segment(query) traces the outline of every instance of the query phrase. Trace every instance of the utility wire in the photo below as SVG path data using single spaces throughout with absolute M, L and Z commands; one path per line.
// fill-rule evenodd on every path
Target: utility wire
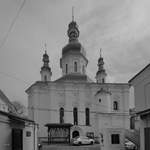
M 17 12 L 10 25 L 6 34 L 2 40 L 0 44 L 0 49 L 3 47 L 6 41 L 7 40 L 10 33 L 19 15 L 25 4 L 26 0 L 23 0 L 23 1 Z
M 10 78 L 12 78 L 16 80 L 24 83 L 28 85 L 29 84 L 31 84 L 29 82 L 25 81 L 22 79 L 13 75 L 11 75 L 7 73 L 1 72 L 0 70 L 0 74 L 4 76 L 6 76 Z

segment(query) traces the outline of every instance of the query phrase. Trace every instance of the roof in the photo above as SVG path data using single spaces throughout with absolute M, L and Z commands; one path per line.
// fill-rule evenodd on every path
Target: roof
M 56 80 L 54 81 L 57 82 L 61 82 L 70 81 L 83 82 L 92 82 L 92 81 L 87 75 L 73 74 L 70 74 L 63 76 Z
M 12 104 L 4 93 L 0 90 L 0 97 L 2 101 L 8 104 Z
M 0 90 L 0 97 L 3 102 L 6 103 L 11 110 L 11 111 L 16 112 L 15 107 L 10 101 L 6 95 Z
M 127 82 L 130 83 L 138 76 L 147 69 L 150 65 L 149 63 L 147 66 L 146 66 L 139 72 L 133 77 Z
M 69 127 L 74 126 L 70 123 L 60 123 L 62 124 L 58 123 L 49 123 L 45 125 L 45 126 L 49 128 L 52 128 L 61 127 L 59 128 L 64 127 Z
M 145 109 L 147 110 L 140 111 L 135 114 L 142 116 L 140 117 L 146 117 L 144 116 L 150 115 L 150 109 Z
M 81 52 L 82 45 L 78 42 L 71 42 L 73 43 L 69 43 L 64 47 L 63 47 L 62 51 L 62 55 L 63 55 L 69 51 Z
M 45 81 L 47 82 L 43 81 L 37 81 L 31 85 L 31 86 L 27 88 L 25 92 L 28 94 L 29 94 L 29 93 L 33 87 L 40 86 L 48 86 L 50 84 L 54 83 L 58 84 L 63 83 L 61 84 L 67 83 L 67 84 L 69 83 L 78 84 L 82 83 L 80 84 L 87 84 L 99 86 L 101 85 L 114 86 L 118 86 L 129 87 L 129 83 L 97 83 L 93 81 L 87 76 L 88 81 L 86 80 L 68 80 L 63 77 L 65 76 L 61 77 L 54 81 Z

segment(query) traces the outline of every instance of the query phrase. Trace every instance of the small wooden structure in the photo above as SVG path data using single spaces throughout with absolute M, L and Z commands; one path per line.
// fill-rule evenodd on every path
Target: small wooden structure
M 48 144 L 53 143 L 70 143 L 70 129 L 73 125 L 69 123 L 61 123 L 63 124 L 55 123 L 50 123 L 45 125 L 48 129 Z

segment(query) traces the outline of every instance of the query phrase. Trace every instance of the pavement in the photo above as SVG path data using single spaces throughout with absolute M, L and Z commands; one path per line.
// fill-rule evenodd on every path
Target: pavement
M 50 145 L 43 145 L 41 150 L 101 150 L 101 149 L 99 144 L 89 145 L 76 146 L 68 145 L 63 145 L 59 144 L 55 145 L 54 144 Z

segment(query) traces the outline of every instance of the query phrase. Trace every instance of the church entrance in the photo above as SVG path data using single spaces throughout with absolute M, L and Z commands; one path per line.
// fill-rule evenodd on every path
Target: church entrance
M 74 138 L 78 136 L 79 136 L 79 131 L 73 131 L 72 136 L 72 138 Z

